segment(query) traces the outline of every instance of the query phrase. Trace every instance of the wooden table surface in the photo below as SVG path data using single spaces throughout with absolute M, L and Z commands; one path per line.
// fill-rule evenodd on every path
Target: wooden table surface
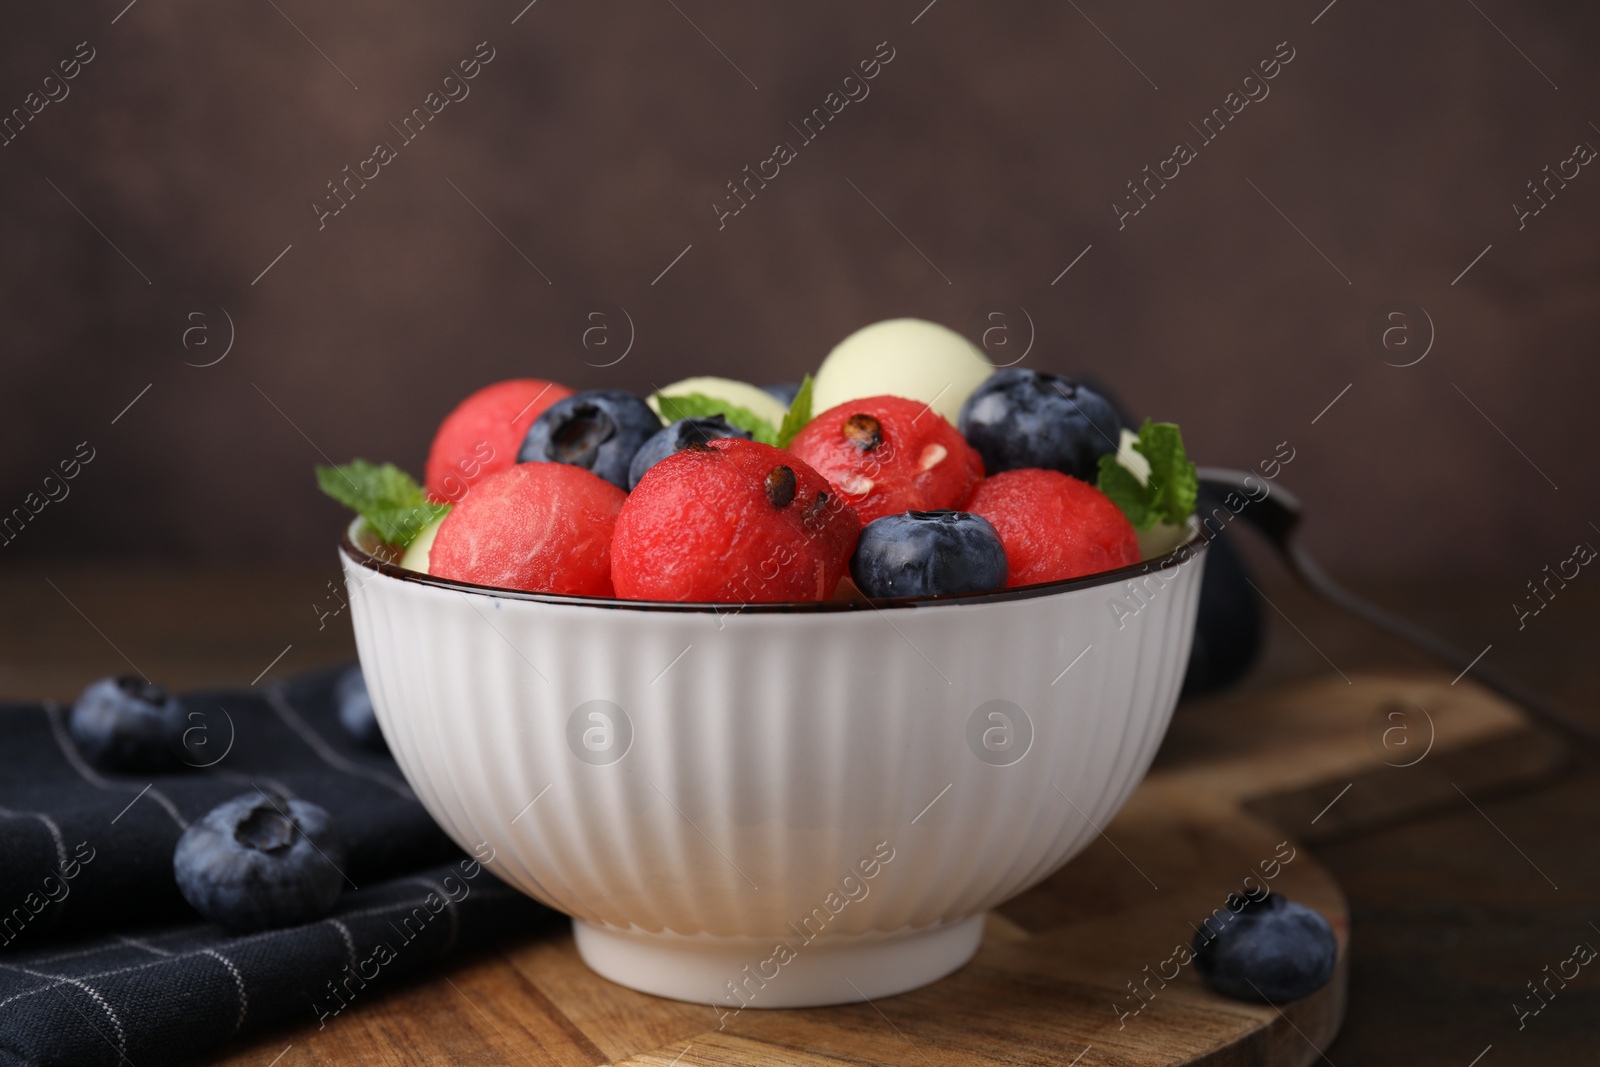
M 1387 826 L 1356 825 L 1315 845 L 1315 858 L 1339 880 L 1348 902 L 1353 938 L 1346 1020 L 1325 1058 L 1332 1064 L 1448 1065 L 1556 1064 L 1600 1062 L 1600 973 L 1581 973 L 1519 1030 L 1512 1004 L 1528 1000 L 1527 984 L 1567 957 L 1578 940 L 1600 941 L 1600 832 L 1600 782 L 1593 757 L 1578 753 L 1569 772 L 1536 789 L 1442 800 L 1433 812 Z M 251 573 L 64 563 L 0 569 L 0 692 L 7 697 L 71 697 L 88 679 L 136 665 L 141 672 L 175 686 L 238 685 L 352 657 L 351 634 L 326 583 L 337 579 L 332 561 L 323 569 Z M 1574 588 L 1520 632 L 1507 605 L 1519 582 L 1478 578 L 1460 582 L 1371 583 L 1368 593 L 1469 647 L 1490 646 L 1495 662 L 1559 698 L 1578 713 L 1600 720 L 1600 589 Z M 1263 571 L 1273 624 L 1264 661 L 1245 688 L 1262 689 L 1293 679 L 1369 670 L 1425 666 Z M 1180 716 L 1206 716 L 1207 701 L 1180 708 Z

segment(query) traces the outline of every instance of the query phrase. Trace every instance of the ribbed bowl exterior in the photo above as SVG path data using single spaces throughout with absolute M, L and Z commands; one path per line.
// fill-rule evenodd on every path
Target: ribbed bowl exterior
M 1047 876 L 1076 854 L 1109 821 L 1144 774 L 1170 721 L 1191 644 L 1204 553 L 1151 577 L 1015 599 L 870 610 L 779 613 L 646 610 L 522 599 L 410 581 L 364 567 L 345 552 L 344 560 L 360 657 L 384 735 L 403 772 L 430 812 L 462 847 L 493 846 L 492 871 L 532 897 L 588 923 L 643 934 L 786 937 L 826 922 L 827 934 L 881 936 L 947 924 L 992 908 Z

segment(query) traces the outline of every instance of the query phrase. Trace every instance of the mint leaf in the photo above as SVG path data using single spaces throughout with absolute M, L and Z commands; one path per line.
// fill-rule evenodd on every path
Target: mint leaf
M 1149 462 L 1150 472 L 1145 483 L 1118 461 L 1116 452 L 1102 456 L 1099 465 L 1098 487 L 1122 509 L 1136 529 L 1144 532 L 1160 522 L 1179 526 L 1193 513 L 1198 490 L 1198 479 L 1195 467 L 1187 458 L 1178 426 L 1171 423 L 1156 423 L 1146 418 L 1132 447 Z
M 779 448 L 787 448 L 794 438 L 812 418 L 812 405 L 813 379 L 808 373 L 802 381 L 801 385 L 778 430 L 776 443 Z
M 1145 531 L 1153 527 L 1158 520 L 1157 514 L 1147 498 L 1147 487 L 1141 486 L 1133 474 L 1116 463 L 1115 453 L 1100 457 L 1100 471 L 1096 486 L 1123 511 L 1136 530 Z
M 410 475 L 392 464 L 386 463 L 379 465 L 358 459 L 341 466 L 317 466 L 316 473 L 318 484 L 324 493 L 359 513 L 384 542 L 401 547 L 407 546 L 426 525 L 450 509 L 450 505 L 434 503 L 428 500 L 424 491 Z
M 731 424 L 750 432 L 755 440 L 770 445 L 777 444 L 778 434 L 770 422 L 745 408 L 699 393 L 692 393 L 678 396 L 655 395 L 662 417 L 669 423 L 688 418 L 700 418 L 720 414 Z
M 1192 515 L 1195 509 L 1199 484 L 1195 465 L 1188 459 L 1178 425 L 1171 423 L 1154 423 L 1147 419 L 1141 428 L 1137 448 L 1151 462 L 1151 484 L 1159 486 L 1158 501 L 1162 521 L 1175 525 L 1181 524 Z

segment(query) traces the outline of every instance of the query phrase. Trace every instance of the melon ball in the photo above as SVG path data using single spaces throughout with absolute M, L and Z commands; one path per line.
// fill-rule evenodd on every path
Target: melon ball
M 984 475 L 982 460 L 954 427 L 928 410 L 924 404 L 898 397 L 886 396 L 852 401 L 817 415 L 792 441 L 788 450 L 829 480 L 856 510 L 863 523 L 909 510 L 928 511 L 960 507 Z
M 659 389 L 647 399 L 647 404 L 666 422 L 674 421 L 661 411 L 657 396 L 678 397 L 696 393 L 742 408 L 767 421 L 776 429 L 782 422 L 787 412 L 787 406 L 762 389 L 745 382 L 713 376 L 704 376 L 685 379 Z
M 876 322 L 851 334 L 832 350 L 814 377 L 813 410 L 824 411 L 851 400 L 884 395 L 900 396 L 929 404 L 933 410 L 955 425 L 965 399 L 995 370 L 976 346 L 958 333 L 942 325 L 918 319 L 906 318 Z
M 1008 586 L 1056 581 L 1113 570 L 1140 562 L 1136 530 L 1117 505 L 1096 488 L 1056 470 L 1020 469 L 996 473 L 979 484 L 964 509 L 988 520 L 999 534 L 1009 565 Z
M 445 512 L 423 527 L 407 547 L 399 563 L 404 568 L 424 573 L 429 573 L 429 557 L 431 548 L 441 525 L 450 512 Z

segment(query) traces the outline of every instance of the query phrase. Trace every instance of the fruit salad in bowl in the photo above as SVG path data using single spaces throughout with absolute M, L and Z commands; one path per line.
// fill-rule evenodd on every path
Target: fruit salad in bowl
M 1192 519 L 1197 481 L 1175 425 L 1128 427 L 1106 399 L 1066 377 L 1015 368 L 995 372 L 963 337 L 930 323 L 893 319 L 846 338 L 798 388 L 694 377 L 645 397 L 522 378 L 489 386 L 464 400 L 439 427 L 420 486 L 395 467 L 358 462 L 317 472 L 323 489 L 359 511 L 341 545 L 361 663 L 387 746 L 430 812 L 463 847 L 492 844 L 499 878 L 572 917 L 580 954 L 601 975 L 649 993 L 715 1005 L 722 1011 L 849 1002 L 909 990 L 957 969 L 977 950 L 984 912 L 1050 875 L 1090 841 L 1144 775 L 1174 709 L 1192 637 L 1206 542 Z

